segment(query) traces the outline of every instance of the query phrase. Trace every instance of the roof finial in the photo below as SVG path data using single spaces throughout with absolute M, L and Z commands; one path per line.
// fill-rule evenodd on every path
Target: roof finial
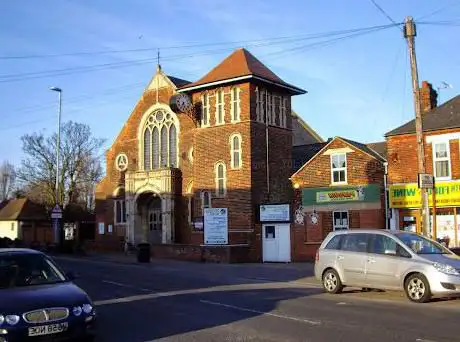
M 157 72 L 160 72 L 161 71 L 160 58 L 160 50 L 158 47 L 157 56 Z

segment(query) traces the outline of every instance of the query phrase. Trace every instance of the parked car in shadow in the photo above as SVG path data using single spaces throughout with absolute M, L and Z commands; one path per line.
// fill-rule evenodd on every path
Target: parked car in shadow
M 92 301 L 85 291 L 73 283 L 74 275 L 70 273 L 64 273 L 59 266 L 47 255 L 39 251 L 31 249 L 9 248 L 0 248 L 0 340 L 9 342 L 47 339 L 63 341 L 93 341 L 95 337 L 96 314 Z

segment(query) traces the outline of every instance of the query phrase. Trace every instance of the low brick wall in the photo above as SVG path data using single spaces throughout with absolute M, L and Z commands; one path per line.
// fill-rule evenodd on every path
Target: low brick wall
M 155 258 L 171 259 L 201 262 L 232 263 L 252 262 L 250 255 L 251 255 L 249 246 L 207 246 L 191 245 L 169 244 L 160 245 L 152 245 L 151 248 L 152 257 Z

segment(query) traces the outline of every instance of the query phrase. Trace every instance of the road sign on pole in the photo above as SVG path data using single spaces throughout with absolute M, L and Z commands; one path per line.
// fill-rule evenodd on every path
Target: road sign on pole
M 59 205 L 56 205 L 53 209 L 51 213 L 51 218 L 54 219 L 61 219 L 62 217 L 62 211 Z

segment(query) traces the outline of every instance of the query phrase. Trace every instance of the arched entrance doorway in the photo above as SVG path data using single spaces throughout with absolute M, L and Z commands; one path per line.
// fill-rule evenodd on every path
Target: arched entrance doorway
M 158 244 L 162 243 L 163 226 L 162 199 L 156 193 L 150 192 L 145 192 L 138 196 L 136 206 L 137 204 L 137 212 L 140 219 L 144 241 L 147 241 L 153 244 Z

